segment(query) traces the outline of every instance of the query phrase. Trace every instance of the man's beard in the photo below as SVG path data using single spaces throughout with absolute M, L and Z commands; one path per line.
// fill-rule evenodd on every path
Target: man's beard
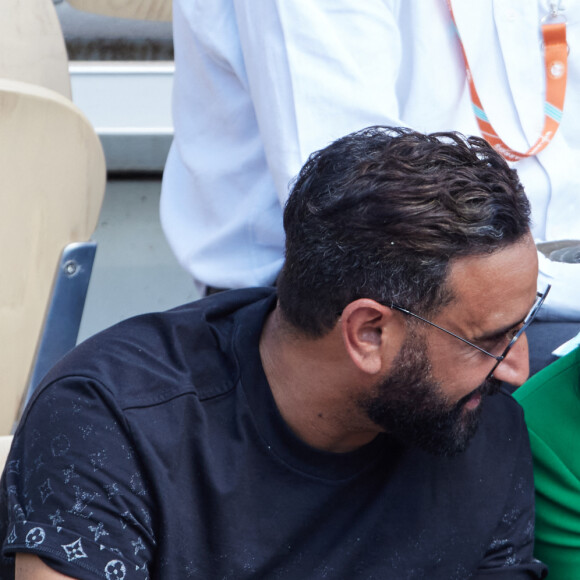
M 464 451 L 475 434 L 478 426 L 485 397 L 498 392 L 501 381 L 489 377 L 477 388 L 455 403 L 449 403 L 440 384 L 432 375 L 425 341 L 411 329 L 393 364 L 393 371 L 379 383 L 372 395 L 357 401 L 373 422 L 405 444 L 417 446 L 430 453 L 438 455 L 452 456 Z M 479 392 L 483 398 L 474 410 L 465 409 L 465 405 L 475 392 Z

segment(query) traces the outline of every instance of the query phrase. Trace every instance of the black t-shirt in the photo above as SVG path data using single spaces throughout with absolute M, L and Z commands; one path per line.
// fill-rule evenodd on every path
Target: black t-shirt
M 454 458 L 438 458 L 399 443 L 384 435 L 352 453 L 336 454 L 315 450 L 296 438 L 279 415 L 261 366 L 258 343 L 265 316 L 275 305 L 275 295 L 267 288 L 224 293 L 165 313 L 138 317 L 117 325 L 80 345 L 50 372 L 30 404 L 19 427 L 1 484 L 0 508 L 1 578 L 13 577 L 13 553 L 26 552 L 37 554 L 59 572 L 82 580 L 183 579 L 395 579 L 540 578 L 544 567 L 533 559 L 533 489 L 529 446 L 520 408 L 506 393 L 490 398 L 484 409 L 481 427 L 466 453 Z

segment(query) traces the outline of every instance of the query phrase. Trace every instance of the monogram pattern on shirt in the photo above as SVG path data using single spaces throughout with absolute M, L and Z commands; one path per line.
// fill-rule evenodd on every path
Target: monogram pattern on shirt
M 82 558 L 87 558 L 87 555 L 83 549 L 81 538 L 70 544 L 66 545 L 62 545 L 67 557 L 68 561 L 73 561 Z
M 119 560 L 112 560 L 106 565 L 105 570 L 107 580 L 123 580 L 126 575 L 126 568 L 123 562 Z
M 107 580 L 149 580 L 147 560 L 151 555 L 144 537 L 137 532 L 146 528 L 151 535 L 151 516 L 142 505 L 135 506 L 140 511 L 133 513 L 124 497 L 148 497 L 148 491 L 142 476 L 137 470 L 135 454 L 130 445 L 122 440 L 126 436 L 111 419 L 103 421 L 86 421 L 87 409 L 101 410 L 96 404 L 77 397 L 71 402 L 68 411 L 58 398 L 50 396 L 43 401 L 53 408 L 37 420 L 36 427 L 22 442 L 18 453 L 6 465 L 7 482 L 5 495 L 10 506 L 10 521 L 6 538 L 6 543 L 25 546 L 39 555 L 60 552 L 63 562 L 71 563 L 69 575 L 75 578 L 75 566 L 89 566 L 93 569 L 100 569 Z M 116 472 L 127 474 L 124 479 L 117 479 L 110 475 Z M 67 427 L 54 420 L 58 415 Z M 126 538 L 120 546 L 118 538 Z M 17 437 L 14 445 L 20 446 Z M 109 464 L 114 461 L 113 469 Z
M 25 542 L 27 547 L 30 548 L 36 547 L 40 545 L 44 542 L 46 538 L 46 534 L 44 530 L 40 527 L 36 527 L 29 531 L 26 537 Z

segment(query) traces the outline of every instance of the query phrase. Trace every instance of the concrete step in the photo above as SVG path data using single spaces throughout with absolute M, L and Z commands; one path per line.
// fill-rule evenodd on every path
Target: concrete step
M 89 119 L 101 139 L 109 172 L 114 174 L 123 173 L 162 173 L 173 135 L 173 126 L 171 116 L 171 96 L 174 73 L 172 23 L 115 18 L 88 13 L 74 9 L 63 0 L 59 0 L 56 7 L 68 50 L 73 100 Z

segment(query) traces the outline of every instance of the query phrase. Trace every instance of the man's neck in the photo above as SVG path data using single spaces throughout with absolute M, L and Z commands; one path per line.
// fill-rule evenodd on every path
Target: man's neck
M 320 338 L 310 338 L 288 330 L 277 307 L 267 318 L 260 340 L 260 355 L 265 373 L 278 409 L 288 425 L 299 438 L 314 448 L 337 453 L 352 451 L 371 441 L 379 431 L 361 418 L 361 412 L 355 401 L 356 383 L 360 378 L 350 363 L 343 344 L 340 331 L 336 329 Z

